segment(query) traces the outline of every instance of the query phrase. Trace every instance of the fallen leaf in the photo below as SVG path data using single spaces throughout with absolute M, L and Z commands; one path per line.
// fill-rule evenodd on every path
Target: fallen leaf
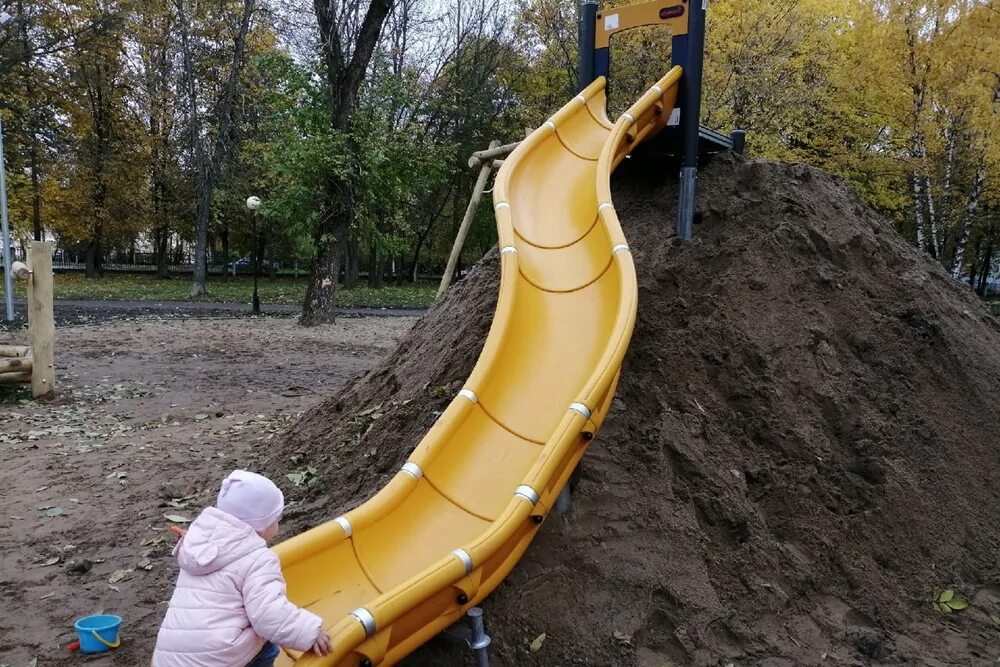
M 182 524 L 189 523 L 191 522 L 191 520 L 181 515 L 177 514 L 164 514 L 163 516 L 169 521 Z
M 137 568 L 144 570 L 152 570 L 152 563 L 149 558 L 141 558 L 137 563 Z
M 54 507 L 47 509 L 44 513 L 46 517 L 57 517 L 63 515 L 65 512 L 63 508 L 59 507 Z
M 51 566 L 57 564 L 60 560 L 60 556 L 53 556 L 42 563 L 43 567 Z
M 109 587 L 110 589 L 115 591 L 116 592 L 120 592 L 120 588 L 114 585 L 110 584 L 109 583 Z
M 546 633 L 543 632 L 538 636 L 530 643 L 529 647 L 532 652 L 536 652 L 540 650 L 545 641 L 547 637 Z

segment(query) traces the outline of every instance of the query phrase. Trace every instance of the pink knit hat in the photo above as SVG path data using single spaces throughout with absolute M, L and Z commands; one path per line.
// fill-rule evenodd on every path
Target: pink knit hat
M 217 508 L 247 523 L 258 532 L 262 532 L 279 519 L 284 509 L 284 499 L 281 490 L 269 479 L 261 475 L 243 470 L 235 470 L 223 481 L 216 503 Z

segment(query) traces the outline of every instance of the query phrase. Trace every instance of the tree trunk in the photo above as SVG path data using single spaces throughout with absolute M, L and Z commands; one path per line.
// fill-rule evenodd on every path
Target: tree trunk
M 177 0 L 187 92 L 192 122 L 191 137 L 198 166 L 198 203 L 196 221 L 194 273 L 191 290 L 191 296 L 199 296 L 205 293 L 207 274 L 208 234 L 215 183 L 220 163 L 224 159 L 230 144 L 230 129 L 238 85 L 244 63 L 245 47 L 256 0 L 243 0 L 243 10 L 239 28 L 234 40 L 232 58 L 223 95 L 214 111 L 217 127 L 210 150 L 205 149 L 201 135 L 195 81 L 196 77 L 190 40 L 190 26 L 184 7 L 184 0 Z
M 919 210 L 918 224 L 922 224 L 925 214 L 930 230 L 930 242 L 920 247 L 924 250 L 930 250 L 931 256 L 939 258 L 938 237 L 938 229 L 931 181 L 927 167 L 927 159 L 926 148 L 922 136 L 918 134 L 914 146 L 919 160 L 920 172 L 914 172 L 914 179 L 920 179 L 920 192 L 923 201 L 915 195 L 915 205 Z M 918 232 L 918 238 L 924 235 L 925 230 L 921 228 Z
M 330 221 L 318 227 L 315 242 L 316 252 L 315 263 L 307 289 L 300 324 L 307 326 L 335 322 L 335 291 L 341 268 L 344 243 L 340 240 L 347 235 L 347 225 Z
M 25 115 L 25 128 L 29 137 L 29 164 L 32 202 L 32 223 L 34 240 L 43 241 L 43 232 L 41 222 L 41 192 L 39 170 L 38 128 L 38 114 L 34 107 L 30 107 Z M 34 47 L 29 32 L 29 25 L 30 21 L 26 19 L 23 0 L 17 0 L 17 16 L 23 17 L 20 23 L 20 44 L 25 60 L 22 68 L 26 97 L 30 105 L 36 102 L 35 76 L 32 71 Z
M 985 297 L 988 285 L 988 281 L 992 273 L 993 247 L 992 239 L 985 247 L 980 264 L 981 268 L 978 283 L 975 287 L 975 292 L 981 297 Z
M 348 135 L 349 158 L 356 159 L 356 149 L 348 133 L 357 102 L 360 89 L 385 21 L 396 0 L 370 0 L 353 42 L 353 51 L 348 58 L 349 45 L 341 31 L 346 19 L 358 17 L 337 15 L 341 5 L 330 0 L 313 0 L 324 61 L 327 86 L 331 101 L 331 127 L 335 134 Z M 314 232 L 316 252 L 313 270 L 303 307 L 300 324 L 311 325 L 335 321 L 336 285 L 345 246 L 354 221 L 351 185 L 338 177 L 333 177 L 327 188 L 327 209 L 317 222 Z
M 155 248 L 157 267 L 157 277 L 164 279 L 169 276 L 170 256 L 170 251 L 169 240 L 170 234 L 166 225 L 155 229 L 155 240 L 156 244 Z
M 384 271 L 385 265 L 384 254 L 379 252 L 376 246 L 373 244 L 370 252 L 370 256 L 368 280 L 368 286 L 375 289 L 382 289 L 384 286 Z
M 968 282 L 971 290 L 975 291 L 978 277 L 980 252 L 982 244 L 982 239 L 980 238 L 972 255 L 972 262 L 969 269 Z
M 356 287 L 359 279 L 360 269 L 360 245 L 358 240 L 353 233 L 351 234 L 346 247 L 345 270 L 343 283 L 345 288 L 350 289 Z
M 276 279 L 277 275 L 276 265 L 274 259 L 274 244 L 270 234 L 266 230 L 263 238 L 263 242 L 268 263 L 268 273 L 269 277 L 272 281 Z
M 985 163 L 981 161 L 975 176 L 966 207 L 964 224 L 957 241 L 951 268 L 952 278 L 960 279 L 963 266 L 966 245 L 971 233 L 985 178 Z
M 223 268 L 222 275 L 224 281 L 228 281 L 229 274 L 230 254 L 230 233 L 227 225 L 223 227 L 221 234 L 222 253 L 223 261 Z
M 914 212 L 914 218 L 916 230 L 916 245 L 923 252 L 927 252 L 927 245 L 925 235 L 924 196 L 924 178 L 919 169 L 914 169 L 911 175 L 912 193 Z M 911 156 L 915 161 L 919 160 L 923 149 L 923 142 L 918 132 L 914 134 Z
M 100 230 L 99 228 L 94 231 L 94 235 L 88 240 L 86 249 L 85 270 L 85 277 L 89 279 L 96 278 L 99 273 L 104 273 L 101 264 L 101 247 Z
M 30 155 L 30 175 L 32 191 L 32 218 L 34 237 L 36 241 L 43 241 L 43 231 L 41 221 L 41 208 L 42 200 L 39 173 L 37 140 L 32 136 Z
M 938 221 L 936 216 L 933 193 L 930 177 L 926 175 L 925 170 L 924 183 L 924 191 L 927 209 L 926 213 L 929 221 L 930 233 L 930 246 L 932 256 L 937 259 L 941 259 L 940 254 Z

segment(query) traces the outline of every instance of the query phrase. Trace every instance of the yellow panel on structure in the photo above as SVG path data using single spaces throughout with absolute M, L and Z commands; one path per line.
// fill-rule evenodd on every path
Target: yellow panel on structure
M 479 360 L 466 385 L 414 451 L 406 465 L 375 497 L 351 512 L 277 545 L 291 600 L 323 616 L 335 649 L 328 657 L 285 651 L 277 663 L 286 667 L 356 667 L 364 661 L 390 666 L 454 622 L 493 590 L 521 557 L 587 446 L 590 436 L 600 427 L 612 399 L 635 320 L 637 297 L 635 269 L 610 198 L 610 174 L 616 164 L 637 144 L 663 128 L 675 100 L 681 70 L 676 67 L 611 127 L 605 116 L 604 78 L 595 82 L 525 140 L 502 165 L 494 191 L 501 256 L 500 294 L 492 327 Z
M 688 34 L 688 0 L 656 0 L 654 1 L 603 10 L 598 13 L 595 37 L 595 47 L 599 49 L 608 47 L 612 36 L 619 32 L 639 27 L 653 25 L 668 25 L 675 36 Z

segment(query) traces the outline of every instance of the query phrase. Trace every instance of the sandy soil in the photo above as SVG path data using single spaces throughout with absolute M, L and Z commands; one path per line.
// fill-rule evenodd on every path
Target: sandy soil
M 841 180 L 799 165 L 718 159 L 699 174 L 699 218 L 693 242 L 681 246 L 668 232 L 675 217 L 676 183 L 664 170 L 625 165 L 613 192 L 637 268 L 640 304 L 636 326 L 611 412 L 586 455 L 571 511 L 548 519 L 521 561 L 484 604 L 494 666 L 612 665 L 616 667 L 986 666 L 1000 659 L 1000 520 L 996 472 L 1000 467 L 1000 325 L 967 290 L 880 219 Z M 303 457 L 325 477 L 351 481 L 328 490 L 292 489 L 315 509 L 290 525 L 304 529 L 315 515 L 335 515 L 363 501 L 392 477 L 471 372 L 495 309 L 499 257 L 494 252 L 417 323 L 395 351 L 361 380 L 309 411 L 282 440 L 266 467 L 280 470 L 292 455 Z M 407 664 L 416 667 L 464 664 L 444 643 L 436 640 L 413 654 Z M 930 602 L 942 590 L 953 590 L 969 607 L 944 614 Z
M 44 403 L 33 402 L 25 390 L 0 389 L 0 664 L 16 667 L 80 662 L 82 658 L 64 649 L 75 636 L 71 625 L 76 617 L 105 611 L 125 618 L 123 649 L 93 661 L 103 664 L 139 665 L 148 657 L 175 575 L 167 514 L 190 520 L 212 498 L 216 484 L 230 469 L 246 464 L 251 450 L 263 451 L 304 411 L 366 370 L 389 351 L 414 322 L 411 317 L 343 319 L 329 328 L 301 329 L 291 319 L 163 319 L 155 317 L 116 317 L 97 324 L 59 328 L 57 350 L 59 397 Z M 3 333 L 4 342 L 24 342 L 24 332 Z

